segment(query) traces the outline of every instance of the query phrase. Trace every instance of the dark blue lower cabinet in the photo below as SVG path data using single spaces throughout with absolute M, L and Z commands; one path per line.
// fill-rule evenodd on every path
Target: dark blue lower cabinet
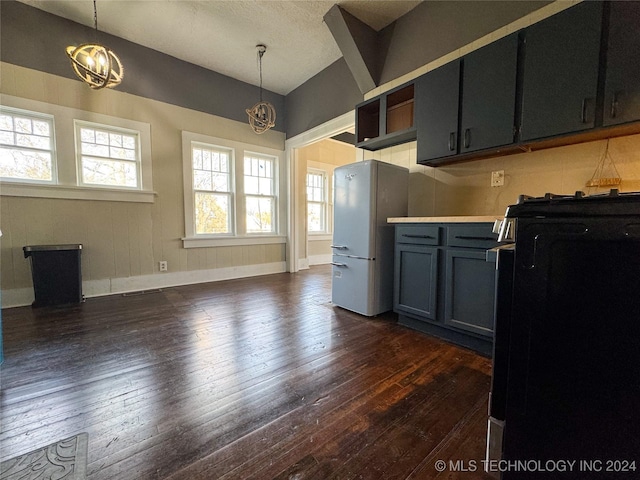
M 491 338 L 493 334 L 494 314 L 495 271 L 495 264 L 486 260 L 486 252 L 482 250 L 461 250 L 451 249 L 446 251 L 446 273 L 444 277 L 445 289 L 445 310 L 444 323 L 451 326 Z
M 492 225 L 484 223 L 452 224 L 435 224 L 442 235 L 431 235 L 423 223 L 396 226 L 394 297 L 394 310 L 398 315 L 399 324 L 427 333 L 487 355 L 492 354 L 494 316 L 495 262 L 487 260 L 486 250 L 497 245 L 496 235 L 492 233 Z
M 436 319 L 436 307 L 438 288 L 438 270 L 439 248 L 408 244 L 397 244 L 395 256 L 395 270 L 394 311 L 403 312 L 434 320 Z

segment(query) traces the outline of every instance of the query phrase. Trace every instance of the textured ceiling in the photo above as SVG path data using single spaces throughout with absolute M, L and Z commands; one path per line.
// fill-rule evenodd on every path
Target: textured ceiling
M 98 29 L 111 34 L 254 85 L 259 84 L 256 44 L 266 44 L 267 50 L 262 59 L 264 88 L 285 95 L 343 56 L 322 17 L 336 3 L 374 29 L 379 30 L 414 8 L 421 0 L 348 0 L 344 1 L 290 0 L 97 0 Z M 93 28 L 93 0 L 19 0 L 24 3 Z

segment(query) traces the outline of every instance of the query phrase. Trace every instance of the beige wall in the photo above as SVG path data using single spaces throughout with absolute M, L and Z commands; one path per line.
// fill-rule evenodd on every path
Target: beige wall
M 299 149 L 297 154 L 300 176 L 298 181 L 305 186 L 305 176 L 308 168 L 324 170 L 329 178 L 329 192 L 332 192 L 333 172 L 336 167 L 356 162 L 356 150 L 354 146 L 328 139 L 320 141 Z M 308 240 L 301 243 L 307 247 L 299 253 L 303 266 L 307 261 L 310 265 L 328 262 L 331 255 L 331 240 L 323 236 L 314 238 L 306 234 L 306 189 L 301 189 L 299 201 L 305 208 L 300 209 L 300 215 L 298 221 L 304 226 L 303 231 Z
M 80 82 L 8 64 L 1 63 L 0 93 L 151 124 L 151 141 L 155 202 L 151 204 L 104 201 L 66 200 L 0 196 L 0 227 L 3 233 L 0 252 L 1 283 L 3 306 L 24 302 L 25 296 L 31 293 L 30 267 L 22 252 L 23 245 L 55 243 L 82 243 L 84 247 L 82 261 L 85 295 L 102 294 L 120 290 L 137 289 L 139 285 L 155 286 L 202 281 L 219 275 L 211 270 L 220 270 L 220 278 L 270 272 L 274 268 L 284 272 L 285 244 L 233 246 L 183 249 L 181 238 L 185 236 L 183 194 L 181 130 L 282 150 L 284 150 L 284 133 L 270 131 L 260 136 L 253 133 L 249 125 L 112 90 L 93 91 Z M 159 260 L 168 260 L 169 273 L 158 273 Z
M 610 187 L 600 189 L 586 188 L 586 182 L 591 179 L 607 148 L 607 140 L 597 141 L 513 155 L 474 161 L 435 168 L 416 165 L 416 142 L 390 148 L 377 152 L 357 152 L 361 158 L 374 158 L 410 168 L 409 216 L 471 215 L 502 215 L 508 205 L 515 203 L 520 194 L 539 196 L 545 193 L 571 194 L 579 190 L 589 193 L 606 192 Z M 640 135 L 609 139 L 608 152 L 623 181 L 619 187 L 620 191 L 640 191 Z M 490 187 L 491 171 L 505 170 L 505 185 L 501 187 Z

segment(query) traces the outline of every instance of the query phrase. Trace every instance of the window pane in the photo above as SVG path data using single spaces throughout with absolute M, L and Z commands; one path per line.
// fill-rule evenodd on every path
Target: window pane
M 202 169 L 202 151 L 203 150 L 194 148 L 192 152 L 193 160 L 193 168 L 196 169 Z
M 44 121 L 33 121 L 33 126 L 34 134 L 41 136 L 49 137 L 50 135 L 50 126 L 48 122 Z
M 274 232 L 274 214 L 273 209 L 274 203 L 274 199 L 269 197 L 246 197 L 246 227 L 248 233 L 269 232 Z
M 194 170 L 194 188 L 200 190 L 213 190 L 213 185 L 211 176 L 210 172 L 199 170 Z
M 229 192 L 229 178 L 228 174 L 220 173 L 212 173 L 213 181 L 213 190 L 223 192 Z
M 110 145 L 113 146 L 118 147 L 122 147 L 122 135 L 118 134 L 113 134 L 113 133 L 109 135 L 110 141 Z
M 52 181 L 52 156 L 49 152 L 20 150 L 8 148 L 0 148 L 0 176 L 10 178 L 30 180 Z
M 126 135 L 122 135 L 123 140 L 122 145 L 124 148 L 136 150 L 136 141 L 135 137 Z
M 273 188 L 273 182 L 271 178 L 260 178 L 259 181 L 259 193 L 263 195 L 273 195 L 272 186 Z
M 230 233 L 229 212 L 229 199 L 228 195 L 203 192 L 195 192 L 195 221 L 197 234 L 219 234 Z
M 137 166 L 135 162 L 121 161 L 116 161 L 105 159 L 82 157 L 82 177 L 83 183 L 98 185 L 137 187 Z
M 82 143 L 81 150 L 82 154 L 88 155 L 105 157 L 109 157 L 109 147 L 106 145 L 100 145 L 96 143 Z
M 324 217 L 322 204 L 313 203 L 315 204 L 308 204 L 308 232 L 320 232 L 324 231 Z
M 14 145 L 14 136 L 13 132 L 5 131 L 0 130 L 0 144 L 9 145 Z
M 32 127 L 31 120 L 27 118 L 22 118 L 16 117 L 14 120 L 15 127 L 15 131 L 21 133 L 25 133 L 29 134 L 32 133 Z
M 259 179 L 255 177 L 249 177 L 245 176 L 245 193 L 248 194 L 258 194 L 259 192 Z
M 109 145 L 109 136 L 108 132 L 95 130 L 95 143 L 103 145 Z
M 16 136 L 16 145 L 26 147 L 37 149 L 41 149 L 48 150 L 50 147 L 50 139 L 47 137 L 43 137 L 34 135 L 18 134 Z
M 13 124 L 13 117 L 9 115 L 2 114 L 1 116 L 0 114 L 0 130 L 14 131 Z
M 81 142 L 95 143 L 95 134 L 94 130 L 89 129 L 85 128 L 81 128 L 80 131 L 80 136 Z

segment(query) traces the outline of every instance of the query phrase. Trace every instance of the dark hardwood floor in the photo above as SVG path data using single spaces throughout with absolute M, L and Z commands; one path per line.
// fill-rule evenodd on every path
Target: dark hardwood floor
M 89 480 L 120 479 L 222 480 L 275 479 L 486 479 L 480 461 L 484 456 L 490 361 L 472 352 L 397 325 L 393 313 L 370 319 L 331 305 L 330 268 L 323 266 L 300 272 L 165 289 L 161 292 L 138 295 L 91 298 L 80 306 L 34 309 L 28 307 L 3 310 L 5 361 L 1 368 L 0 461 L 82 432 L 89 433 L 88 474 Z M 435 460 L 477 462 L 476 472 L 436 471 Z

